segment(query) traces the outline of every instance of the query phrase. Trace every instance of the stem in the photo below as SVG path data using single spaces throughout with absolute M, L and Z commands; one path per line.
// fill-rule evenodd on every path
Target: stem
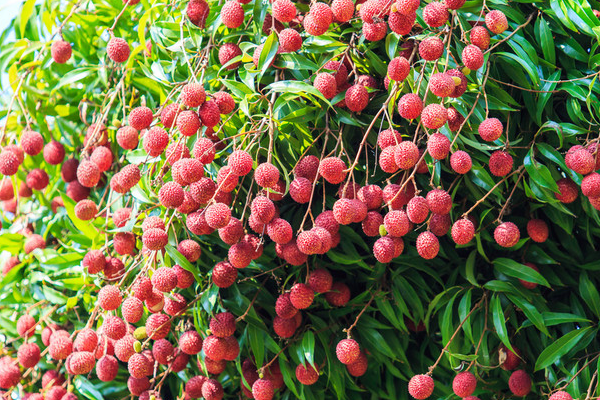
M 375 296 L 378 292 L 379 291 L 374 291 L 376 292 L 373 292 L 370 299 L 360 312 L 355 319 L 354 323 L 348 328 L 343 330 L 346 334 L 347 332 L 347 338 L 350 339 L 351 337 L 351 332 L 356 326 L 360 318 L 373 301 Z
M 466 218 L 470 212 L 471 212 L 479 205 L 499 186 L 510 177 L 517 173 L 519 173 L 524 167 L 525 166 L 520 166 L 519 168 L 508 175 L 506 176 L 495 185 L 480 199 L 466 212 L 461 217 Z

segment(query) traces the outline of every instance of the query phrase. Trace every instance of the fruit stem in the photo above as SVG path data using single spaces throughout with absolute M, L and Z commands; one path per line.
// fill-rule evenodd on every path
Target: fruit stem
M 348 328 L 343 330 L 346 334 L 347 332 L 347 338 L 350 339 L 351 337 L 351 332 L 356 326 L 359 320 L 362 315 L 370 305 L 374 299 L 375 295 L 379 293 L 379 290 L 373 292 L 370 299 L 367 303 L 362 309 L 355 319 L 354 323 Z

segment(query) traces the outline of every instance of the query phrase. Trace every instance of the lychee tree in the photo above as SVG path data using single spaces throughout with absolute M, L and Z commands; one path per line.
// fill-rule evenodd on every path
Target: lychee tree
M 540 397 L 560 400 L 597 398 L 600 343 L 596 339 L 600 309 L 599 279 L 600 191 L 598 48 L 600 29 L 596 1 L 555 0 L 547 2 L 377 0 L 320 2 L 240 0 L 216 1 L 26 0 L 1 37 L 0 54 L 3 90 L 0 135 L 0 199 L 1 203 L 0 386 L 4 398 L 55 399 L 207 399 L 388 399 Z

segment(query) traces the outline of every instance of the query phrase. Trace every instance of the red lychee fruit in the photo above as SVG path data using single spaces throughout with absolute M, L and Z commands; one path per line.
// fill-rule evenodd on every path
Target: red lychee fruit
M 190 110 L 181 111 L 177 117 L 176 121 L 176 125 L 181 134 L 188 137 L 196 134 L 201 126 L 200 118 L 198 114 Z
M 0 152 L 0 172 L 2 175 L 9 176 L 16 174 L 20 165 L 18 158 L 14 153 L 5 149 Z M 9 180 L 6 182 L 10 182 Z
M 541 243 L 545 242 L 548 238 L 549 234 L 549 230 L 548 226 L 544 220 L 538 219 L 533 219 L 527 222 L 527 232 L 530 237 L 534 242 Z
M 283 23 L 287 23 L 293 20 L 296 16 L 297 11 L 294 3 L 289 0 L 276 0 L 272 5 L 272 17 L 279 21 Z
M 445 24 L 448 19 L 448 11 L 446 5 L 440 2 L 435 2 L 435 1 L 426 5 L 423 10 L 423 17 L 425 21 L 429 26 L 434 28 L 439 27 Z
M 449 74 L 445 73 L 436 73 L 431 76 L 429 82 L 429 90 L 435 95 L 439 97 L 446 97 L 450 96 L 453 92 L 455 88 L 455 84 L 453 78 Z
M 336 350 L 336 355 L 339 361 L 346 365 L 351 364 L 357 361 L 360 354 L 360 346 L 355 340 L 351 339 L 344 339 L 337 343 Z
M 148 128 L 152 122 L 153 116 L 152 110 L 144 106 L 140 106 L 132 109 L 128 116 L 128 121 L 130 126 L 139 131 L 143 130 Z
M 402 138 L 401 133 L 393 129 L 390 128 L 379 132 L 377 143 L 382 150 L 388 147 L 396 145 L 402 142 Z
M 243 176 L 249 173 L 252 169 L 252 165 L 253 163 L 251 155 L 245 151 L 241 150 L 236 150 L 229 156 L 227 165 L 231 168 L 232 173 L 237 176 Z
M 112 37 L 109 41 L 107 45 L 107 54 L 110 59 L 117 63 L 121 63 L 125 62 L 129 58 L 130 52 L 130 48 L 128 43 L 124 39 L 116 37 Z
M 594 171 L 596 164 L 594 157 L 587 149 L 583 148 L 579 148 L 574 151 L 572 147 L 567 153 L 565 157 L 565 162 L 567 167 L 580 174 L 586 175 Z
M 306 385 L 311 385 L 317 382 L 319 375 L 319 371 L 318 367 L 307 364 L 308 365 L 299 364 L 295 371 L 296 377 L 301 384 Z
M 215 229 L 219 229 L 224 227 L 228 224 L 231 217 L 231 211 L 227 205 L 222 203 L 216 203 L 206 208 L 205 212 L 205 216 L 206 222 L 211 228 Z
M 34 343 L 24 343 L 19 347 L 17 355 L 20 364 L 26 369 L 35 367 L 41 358 L 41 354 L 40 349 L 38 345 Z
M 438 129 L 442 127 L 447 121 L 448 116 L 446 108 L 439 104 L 434 103 L 428 105 L 422 110 L 421 115 L 421 121 L 423 125 L 427 128 L 432 129 Z
M 455 83 L 454 89 L 450 95 L 449 93 L 449 97 L 456 98 L 460 97 L 466 92 L 467 86 L 467 80 L 465 75 L 459 70 L 455 69 L 451 69 L 446 72 L 446 74 L 453 78 L 454 82 L 457 77 L 460 81 L 459 85 Z M 454 107 L 448 107 L 448 121 L 450 130 L 455 131 L 458 129 L 464 120 L 464 118 L 458 113 Z
M 337 86 L 335 77 L 331 74 L 326 72 L 320 72 L 316 77 L 313 86 L 327 99 L 331 99 L 336 95 L 337 91 Z
M 442 40 L 436 36 L 432 36 L 424 39 L 419 45 L 419 55 L 427 61 L 434 61 L 438 59 L 442 56 L 444 49 L 444 45 Z
M 503 132 L 503 124 L 496 118 L 487 118 L 479 125 L 478 132 L 483 140 L 490 142 L 494 141 L 500 138 Z
M 581 186 L 582 193 L 586 196 L 590 198 L 596 198 L 600 197 L 600 174 L 595 172 L 594 172 L 584 177 L 582 181 Z
M 470 156 L 466 151 L 459 150 L 452 154 L 450 158 L 450 163 L 452 168 L 455 172 L 460 174 L 464 174 L 468 173 L 471 169 L 472 165 L 472 161 Z
M 202 349 L 202 345 L 203 341 L 199 334 L 194 330 L 184 332 L 179 339 L 179 346 L 180 350 L 186 354 L 193 355 L 198 354 Z
M 456 221 L 452 226 L 451 235 L 455 243 L 459 245 L 463 245 L 469 243 L 473 238 L 475 234 L 475 227 L 472 221 L 467 218 L 463 218 Z
M 173 209 L 179 207 L 183 203 L 184 199 L 184 192 L 182 187 L 179 183 L 171 181 L 164 184 L 159 191 L 158 196 L 160 202 L 162 206 Z
M 258 196 L 253 199 L 251 206 L 251 213 L 254 217 L 258 221 L 264 224 L 268 224 L 274 217 L 276 211 L 275 206 L 271 200 L 264 196 Z M 207 220 L 208 222 L 208 215 Z
M 70 337 L 62 335 L 58 336 L 57 337 L 54 333 L 51 338 L 50 344 L 48 348 L 49 353 L 52 359 L 57 360 L 63 360 L 67 358 L 71 354 L 73 350 L 73 343 Z
M 161 122 L 165 128 L 170 128 L 174 125 L 175 119 L 181 110 L 179 103 L 171 103 L 163 108 L 161 112 L 160 117 Z
M 434 388 L 434 382 L 431 376 L 423 374 L 413 376 L 409 381 L 408 386 L 408 391 L 410 395 L 414 398 L 418 400 L 423 400 L 431 396 L 433 392 Z
M 469 396 L 476 390 L 477 381 L 473 373 L 466 371 L 458 373 L 454 378 L 452 385 L 454 393 L 459 397 L 464 398 Z
M 483 51 L 487 50 L 489 46 L 490 42 L 490 35 L 488 31 L 485 27 L 481 26 L 476 26 L 471 29 L 470 34 L 470 40 L 471 44 L 475 45 Z
M 531 390 L 531 379 L 527 372 L 523 370 L 517 370 L 512 373 L 509 379 L 509 388 L 514 395 L 520 397 L 526 396 Z
M 168 315 L 157 313 L 150 315 L 146 321 L 145 327 L 147 336 L 152 339 L 157 340 L 165 338 L 168 334 L 170 330 L 170 320 Z
M 98 296 L 98 303 L 103 310 L 108 311 L 114 310 L 118 308 L 121 304 L 122 300 L 122 296 L 119 289 L 115 286 L 111 285 L 104 285 L 100 290 Z
M 28 130 L 24 130 L 21 135 L 21 147 L 26 154 L 33 156 L 39 154 L 43 150 L 44 144 L 43 138 L 41 134 L 37 132 Z
M 225 288 L 229 287 L 234 284 L 238 273 L 236 268 L 228 262 L 219 262 L 214 266 L 212 273 L 212 280 L 215 285 L 220 288 Z
M 204 103 L 206 99 L 206 93 L 202 84 L 198 83 L 188 83 L 182 88 L 181 97 L 183 104 L 189 107 L 198 107 Z
M 241 269 L 247 267 L 250 263 L 252 259 L 251 256 L 252 250 L 247 242 L 239 242 L 229 248 L 228 255 L 229 262 L 236 268 Z
M 269 380 L 265 379 L 257 379 L 252 385 L 252 394 L 254 399 L 259 400 L 272 400 L 275 392 L 275 388 L 273 382 Z
M 404 15 L 399 12 L 390 12 L 388 22 L 390 29 L 395 33 L 399 35 L 408 35 L 411 31 L 415 23 L 416 17 L 416 12 L 408 15 Z M 406 57 L 410 55 L 404 55 Z
M 366 40 L 371 41 L 377 41 L 381 40 L 385 38 L 387 34 L 387 25 L 384 21 L 379 23 L 372 23 L 374 24 L 367 23 L 363 23 L 363 34 Z
M 405 170 L 409 169 L 415 166 L 419 159 L 419 150 L 413 142 L 409 141 L 403 141 L 395 147 L 394 154 L 394 159 L 396 164 L 400 169 Z
M 26 254 L 28 254 L 32 252 L 36 249 L 43 249 L 46 247 L 46 243 L 44 239 L 41 235 L 36 234 L 32 234 L 26 241 L 24 245 L 24 250 Z
M 347 172 L 345 172 L 346 164 L 338 157 L 328 157 L 321 160 L 318 170 L 319 174 L 328 182 L 334 184 L 339 184 L 346 178 Z
M 414 223 L 418 224 L 424 222 L 428 216 L 429 210 L 429 206 L 427 200 L 421 196 L 415 196 L 408 202 L 406 212 L 409 220 Z
M 221 10 L 221 20 L 225 26 L 233 29 L 239 27 L 243 23 L 244 19 L 244 11 L 240 3 L 237 1 L 229 0 L 231 1 L 226 1 Z
M 298 51 L 302 46 L 302 38 L 299 33 L 295 30 L 290 28 L 286 28 L 279 33 L 279 42 L 280 44 L 278 50 L 281 53 L 289 53 Z
M 387 173 L 395 173 L 399 168 L 395 160 L 395 156 L 397 145 L 392 145 L 384 148 L 380 154 L 379 159 L 379 165 L 382 170 Z M 418 155 L 418 149 L 417 152 Z
M 349 21 L 352 17 L 354 13 L 354 3 L 350 0 L 334 0 L 331 4 L 331 8 L 335 21 L 342 23 Z
M 403 96 L 398 102 L 398 111 L 401 116 L 406 119 L 414 119 L 421 115 L 423 108 L 423 103 L 420 97 L 415 93 L 408 93 Z
M 267 226 L 267 233 L 271 240 L 279 244 L 285 244 L 291 241 L 293 237 L 293 230 L 289 222 L 283 219 L 279 218 L 274 218 Z
M 447 157 L 450 150 L 450 141 L 444 134 L 440 133 L 435 133 L 428 138 L 427 145 L 427 149 L 429 153 L 434 159 L 441 160 L 445 159 Z
M 144 232 L 142 236 L 142 243 L 148 250 L 155 251 L 164 249 L 168 242 L 168 236 L 166 232 L 158 228 L 152 228 Z
M 225 65 L 235 58 L 241 56 L 242 52 L 238 45 L 234 43 L 224 43 L 219 49 L 218 56 L 220 64 L 224 66 L 228 70 L 232 70 L 236 69 L 241 65 L 241 61 L 235 62 Z
M 494 238 L 497 244 L 503 247 L 508 248 L 512 247 L 517 244 L 520 238 L 520 233 L 518 227 L 514 223 L 510 222 L 504 222 L 497 226 L 494 231 Z
M 397 237 L 401 237 L 407 234 L 410 228 L 410 223 L 407 215 L 404 210 L 392 210 L 387 213 L 384 219 L 384 225 L 387 232 L 390 236 Z
M 297 177 L 290 183 L 289 192 L 290 195 L 294 201 L 301 204 L 308 203 L 310 200 L 312 192 L 312 184 L 307 178 Z
M 345 96 L 346 105 L 351 111 L 356 112 L 360 112 L 367 106 L 369 101 L 369 97 L 368 92 L 364 86 L 359 84 L 356 84 L 347 89 Z
M 433 213 L 429 221 L 429 230 L 433 233 L 438 237 L 445 236 L 451 228 L 451 220 L 449 214 L 442 215 Z
M 51 56 L 56 63 L 63 64 L 67 62 L 71 58 L 72 52 L 71 44 L 63 40 L 57 40 L 52 43 L 51 48 Z
M 484 57 L 483 53 L 480 48 L 474 45 L 468 45 L 463 49 L 462 56 L 462 62 L 468 69 L 473 70 L 477 70 L 483 66 L 484 61 Z
M 496 10 L 491 10 L 485 17 L 485 22 L 488 29 L 495 34 L 499 34 L 503 32 L 508 29 L 508 24 L 507 19 L 505 15 L 502 11 Z
M 208 100 L 202 104 L 199 110 L 199 116 L 202 124 L 210 128 L 216 126 L 220 121 L 220 116 L 221 112 L 219 107 L 217 103 L 213 100 Z
M 205 28 L 205 22 L 210 10 L 207 2 L 203 0 L 192 0 L 188 2 L 186 10 L 186 14 L 192 23 L 200 28 Z
M 416 247 L 419 255 L 425 259 L 432 259 L 436 257 L 439 251 L 439 241 L 437 237 L 430 231 L 421 232 L 417 238 Z
M 429 210 L 434 213 L 444 215 L 449 214 L 452 207 L 452 199 L 450 195 L 445 191 L 440 189 L 436 189 L 427 193 L 426 199 L 428 204 Z
M 359 357 L 355 362 L 351 364 L 347 364 L 346 367 L 350 375 L 355 377 L 359 377 L 365 374 L 367 370 L 368 366 L 368 361 L 366 355 L 361 350 Z
M 549 397 L 549 400 L 573 400 L 572 396 L 568 393 L 565 391 L 558 391 L 554 393 Z
M 507 175 L 512 170 L 513 166 L 513 158 L 508 153 L 501 150 L 497 150 L 490 155 L 489 164 L 490 171 L 494 176 L 501 177 Z
M 264 188 L 269 188 L 274 186 L 279 180 L 280 174 L 278 169 L 271 163 L 266 162 L 258 165 L 255 171 L 254 178 L 258 185 Z
M 312 304 L 314 297 L 314 292 L 309 285 L 300 283 L 296 283 L 292 288 L 290 292 L 290 300 L 293 306 L 297 309 L 303 309 L 308 308 Z
M 362 228 L 365 235 L 372 237 L 379 236 L 379 229 L 383 221 L 383 216 L 379 212 L 375 211 L 371 211 L 367 213 L 367 217 L 362 221 Z
M 397 0 L 395 3 L 396 8 L 398 12 L 404 15 L 410 15 L 416 12 L 420 5 L 420 0 Z
M 177 277 L 175 271 L 168 267 L 161 267 L 156 270 L 152 276 L 151 281 L 154 288 L 160 291 L 165 293 L 169 292 L 175 288 L 177 284 Z
M 191 239 L 187 239 L 180 242 L 177 249 L 186 259 L 192 263 L 197 261 L 201 254 L 201 248 L 199 243 Z
M 578 196 L 578 192 L 579 188 L 575 182 L 568 178 L 561 178 L 556 182 L 559 189 L 559 193 L 555 193 L 555 197 L 564 204 L 568 204 L 574 202 Z
M 77 218 L 83 221 L 88 221 L 93 219 L 98 212 L 97 206 L 94 202 L 90 200 L 85 199 L 78 202 L 75 206 L 74 211 Z
M 41 191 L 45 189 L 49 182 L 49 177 L 47 173 L 43 170 L 39 169 L 33 169 L 27 174 L 26 181 L 26 185 L 31 189 Z
M 63 162 L 65 155 L 65 150 L 63 145 L 59 141 L 52 140 L 44 146 L 43 155 L 45 161 L 49 164 L 53 165 L 57 165 Z
M 154 126 L 144 134 L 142 141 L 142 145 L 147 154 L 152 157 L 156 157 L 161 155 L 168 144 L 169 137 L 167 132 L 163 129 L 159 127 Z
M 309 155 L 300 159 L 294 169 L 294 173 L 295 177 L 300 177 L 305 178 L 312 182 L 314 181 L 318 173 L 320 162 L 316 156 Z
M 115 379 L 118 372 L 118 362 L 116 358 L 110 355 L 106 355 L 100 358 L 96 364 L 96 373 L 98 377 L 101 381 L 106 382 L 112 381 Z

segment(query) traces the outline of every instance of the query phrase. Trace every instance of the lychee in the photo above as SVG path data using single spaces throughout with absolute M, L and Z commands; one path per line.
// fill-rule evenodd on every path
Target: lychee
M 567 204 L 574 202 L 578 196 L 578 192 L 579 188 L 575 182 L 568 178 L 560 178 L 556 183 L 559 189 L 559 193 L 555 193 L 555 197 L 562 203 Z
M 472 161 L 470 156 L 466 151 L 459 150 L 452 154 L 450 158 L 450 163 L 452 168 L 456 173 L 460 174 L 464 174 L 468 173 L 471 169 L 472 165 Z
M 434 28 L 439 27 L 446 23 L 448 19 L 448 11 L 446 5 L 440 2 L 435 1 L 426 5 L 423 10 L 423 17 L 425 21 L 429 26 Z
M 363 85 L 357 84 L 347 89 L 345 96 L 346 105 L 351 111 L 355 112 L 359 112 L 363 110 L 367 106 L 369 101 L 369 97 L 368 93 L 366 89 Z
M 429 153 L 433 158 L 438 160 L 442 160 L 446 158 L 450 150 L 450 141 L 444 134 L 440 133 L 433 133 L 429 138 L 427 142 L 427 149 Z
M 337 343 L 336 350 L 336 355 L 339 361 L 346 365 L 351 364 L 357 361 L 360 354 L 360 346 L 355 340 L 351 339 L 344 339 Z
M 470 396 L 476 389 L 477 381 L 473 373 L 466 371 L 457 374 L 454 378 L 452 384 L 453 390 L 456 395 L 462 398 Z
M 67 62 L 71 58 L 72 52 L 71 44 L 63 40 L 57 40 L 52 43 L 51 48 L 51 56 L 56 63 L 63 64 Z
M 514 395 L 518 397 L 522 397 L 527 395 L 531 390 L 531 386 L 532 382 L 530 377 L 525 370 L 515 370 L 511 375 L 509 379 L 509 388 Z
M 483 53 L 480 48 L 474 45 L 468 45 L 463 49 L 462 56 L 462 61 L 465 66 L 469 69 L 473 71 L 477 70 L 483 66 L 484 61 L 484 57 Z
M 501 150 L 496 150 L 498 151 L 493 152 L 489 160 L 489 167 L 490 171 L 494 176 L 501 177 L 506 175 L 512 170 L 513 166 L 513 159 L 511 155 Z
M 505 15 L 502 11 L 497 10 L 493 10 L 487 13 L 485 17 L 485 21 L 486 25 L 490 31 L 496 34 L 502 33 L 508 29 L 508 24 L 507 19 Z
M 490 35 L 488 31 L 485 27 L 481 26 L 476 26 L 471 29 L 470 34 L 470 40 L 471 44 L 475 45 L 483 51 L 487 50 L 489 46 L 490 42 Z
M 483 140 L 490 142 L 497 140 L 502 134 L 504 129 L 502 123 L 496 118 L 487 118 L 479 125 L 478 132 Z
M 512 247 L 517 244 L 520 238 L 520 233 L 518 227 L 514 223 L 510 222 L 504 222 L 497 226 L 494 231 L 494 238 L 497 244 L 503 247 L 508 248 Z
M 423 103 L 420 97 L 415 93 L 409 93 L 402 96 L 402 97 L 398 102 L 398 111 L 401 116 L 406 119 L 414 119 L 421 115 L 423 108 Z
M 125 62 L 129 58 L 130 52 L 130 48 L 128 43 L 124 39 L 116 37 L 112 37 L 109 41 L 107 45 L 107 54 L 110 59 L 117 63 L 121 63 Z
M 434 383 L 433 379 L 428 375 L 423 374 L 414 376 L 409 380 L 408 387 L 408 391 L 410 395 L 414 398 L 418 400 L 423 400 L 431 396 L 433 392 L 434 388 Z

